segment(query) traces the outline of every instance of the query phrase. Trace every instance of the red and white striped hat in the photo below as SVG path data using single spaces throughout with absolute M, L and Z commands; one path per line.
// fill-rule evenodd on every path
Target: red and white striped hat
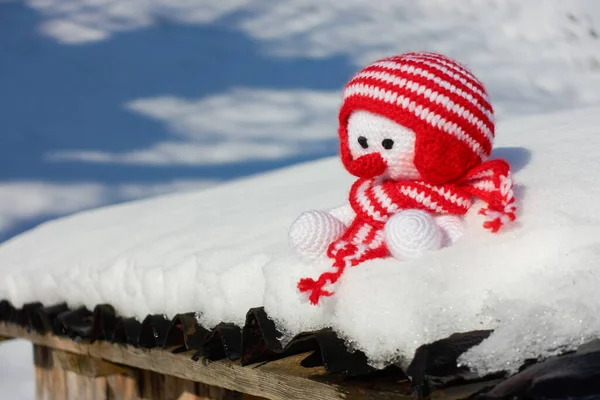
M 449 182 L 460 177 L 469 170 L 485 161 L 491 153 L 494 136 L 494 121 L 493 110 L 483 84 L 464 66 L 440 54 L 424 53 L 408 53 L 379 60 L 359 71 L 344 88 L 342 105 L 339 114 L 339 130 L 342 160 L 347 169 L 352 159 L 348 145 L 347 122 L 352 111 L 365 110 L 388 118 L 414 131 L 416 135 L 414 164 L 424 181 L 434 184 Z

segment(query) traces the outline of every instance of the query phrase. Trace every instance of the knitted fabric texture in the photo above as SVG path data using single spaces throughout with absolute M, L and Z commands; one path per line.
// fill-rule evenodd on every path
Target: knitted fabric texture
M 464 215 L 472 205 L 472 196 L 479 197 L 487 203 L 488 207 L 481 209 L 480 213 L 487 217 L 483 226 L 496 233 L 504 224 L 515 219 L 516 210 L 508 164 L 501 159 L 487 162 L 472 170 L 459 182 L 440 185 L 432 185 L 422 181 L 395 182 L 390 180 L 379 182 L 377 178 L 368 179 L 364 178 L 358 179 L 351 188 L 349 200 L 357 216 L 340 239 L 332 243 L 327 250 L 327 255 L 334 260 L 333 266 L 334 271 L 323 273 L 318 279 L 304 278 L 299 281 L 298 288 L 301 292 L 309 292 L 309 301 L 313 304 L 317 304 L 322 296 L 329 296 L 334 293 L 325 289 L 325 285 L 335 283 L 342 275 L 346 267 L 353 266 L 370 259 L 389 257 L 389 252 L 385 245 L 383 229 L 389 218 L 401 209 L 419 209 L 434 213 Z
M 349 115 L 356 110 L 365 110 L 385 117 L 417 133 L 414 163 L 423 180 L 429 183 L 444 183 L 460 177 L 468 170 L 486 160 L 491 153 L 494 134 L 494 123 L 493 110 L 483 84 L 466 68 L 444 56 L 432 53 L 408 53 L 403 55 L 382 59 L 368 66 L 355 75 L 346 86 L 343 92 L 343 101 L 339 114 L 339 129 L 341 158 L 348 171 L 355 175 L 349 148 L 347 126 Z
M 320 297 L 333 295 L 325 286 L 335 283 L 341 276 L 346 268 L 371 259 L 386 257 L 390 254 L 385 244 L 384 227 L 390 217 L 404 210 L 417 209 L 437 215 L 464 215 L 471 206 L 474 195 L 488 204 L 479 212 L 486 217 L 483 226 L 495 233 L 506 223 L 515 219 L 515 208 L 509 164 L 503 160 L 486 161 L 491 152 L 494 135 L 493 111 L 483 84 L 461 65 L 441 55 L 432 53 L 408 53 L 377 61 L 356 74 L 345 87 L 339 115 L 339 130 L 342 162 L 348 171 L 359 178 L 350 189 L 349 202 L 357 216 L 340 238 L 329 245 L 327 255 L 333 259 L 333 271 L 323 273 L 318 279 L 305 278 L 298 281 L 298 290 L 307 293 L 312 304 L 318 304 Z M 353 111 L 367 111 L 387 118 L 415 133 L 414 165 L 421 179 L 396 181 L 389 179 L 385 174 L 390 165 L 377 150 L 355 157 L 351 153 L 347 126 L 349 117 Z
M 384 226 L 384 231 L 385 243 L 391 256 L 398 260 L 411 259 L 418 257 L 428 252 L 441 249 L 449 236 L 444 232 L 442 227 L 437 223 L 437 219 L 433 215 L 426 211 L 417 209 L 407 209 L 399 212 L 391 216 Z M 458 217 L 456 216 L 446 215 L 449 217 Z

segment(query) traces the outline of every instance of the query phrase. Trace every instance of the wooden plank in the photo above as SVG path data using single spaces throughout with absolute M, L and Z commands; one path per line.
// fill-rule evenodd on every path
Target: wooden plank
M 197 393 L 196 386 L 197 388 L 198 383 L 192 381 L 166 375 L 164 381 L 164 395 L 163 400 L 203 400 Z
M 64 371 L 54 366 L 53 350 L 47 346 L 34 345 L 33 353 L 34 355 L 36 390 L 36 400 L 67 400 L 66 377 Z
M 151 371 L 124 367 L 80 354 L 70 353 L 63 350 L 56 350 L 46 346 L 34 345 L 34 362 L 36 367 L 37 387 L 37 398 L 45 400 L 76 400 L 80 399 L 101 400 L 131 400 L 135 399 L 152 400 L 264 400 L 264 398 L 245 394 L 218 387 L 212 386 Z
M 67 400 L 78 400 L 82 399 L 91 400 L 107 400 L 107 385 L 105 377 L 93 377 L 82 375 L 72 371 L 64 371 L 66 378 Z
M 36 393 L 37 399 L 50 400 L 69 400 L 74 399 L 107 400 L 109 391 L 108 386 L 107 375 L 124 378 L 133 376 L 132 369 L 116 365 L 106 361 L 51 348 L 46 346 L 34 345 L 34 358 L 36 381 Z M 129 387 L 122 387 L 123 391 L 127 395 L 132 392 Z M 129 399 L 134 399 L 138 396 L 130 396 Z
M 242 400 L 245 394 L 236 391 L 232 391 L 224 388 L 213 386 L 206 385 L 201 383 L 197 383 L 195 388 L 197 397 L 193 400 Z M 263 398 L 256 398 L 259 399 L 265 399 Z
M 352 400 L 356 399 L 399 400 L 412 398 L 409 394 L 410 383 L 391 383 L 387 381 L 384 385 L 358 380 L 340 383 L 336 378 L 328 378 L 324 368 L 302 368 L 299 362 L 308 354 L 301 354 L 255 366 L 240 367 L 239 363 L 226 360 L 211 362 L 202 359 L 197 362 L 191 359 L 192 352 L 175 354 L 159 349 L 143 349 L 125 345 L 117 345 L 102 341 L 91 343 L 80 343 L 66 338 L 27 332 L 25 328 L 0 322 L 0 336 L 24 338 L 35 344 L 87 357 L 105 360 L 110 363 L 132 367 L 199 383 L 196 390 L 196 397 L 212 399 L 227 399 L 226 395 L 246 400 L 255 400 L 252 396 L 262 399 L 285 400 L 328 400 L 341 399 Z M 108 392 L 115 395 L 110 398 L 137 399 L 135 379 L 115 378 L 107 378 Z M 433 393 L 432 398 L 448 400 L 465 398 L 480 389 L 485 383 L 466 385 Z M 52 379 L 60 387 L 62 377 L 50 378 L 45 375 L 38 379 Z M 127 394 L 119 397 L 117 388 L 127 387 Z M 36 376 L 40 374 L 36 365 Z
M 97 377 L 113 375 L 131 375 L 131 369 L 129 368 L 112 363 L 105 360 L 90 357 L 65 351 L 54 351 L 54 362 L 62 369 L 89 377 Z
M 191 359 L 192 352 L 175 354 L 159 349 L 143 349 L 125 345 L 115 345 L 103 341 L 92 343 L 80 343 L 69 339 L 29 332 L 19 326 L 0 322 L 0 336 L 28 339 L 36 345 L 103 360 L 114 364 L 125 365 L 135 369 L 144 370 L 185 380 L 197 382 L 195 396 L 188 392 L 181 393 L 183 398 L 200 399 L 226 399 L 255 400 L 259 399 L 288 400 L 328 400 L 341 399 L 352 400 L 365 399 L 390 400 L 413 399 L 408 393 L 410 388 L 410 382 L 401 382 L 395 383 L 386 381 L 381 385 L 372 380 L 339 382 L 336 378 L 327 378 L 324 368 L 302 368 L 299 363 L 307 354 L 297 355 L 255 366 L 240 367 L 239 363 L 226 360 L 211 362 L 205 360 L 195 361 Z M 123 400 L 139 398 L 138 386 L 134 377 L 118 378 L 110 376 L 106 378 L 108 398 Z M 433 393 L 432 398 L 450 400 L 466 398 L 487 383 L 462 386 Z M 40 380 L 52 381 L 58 392 L 64 391 L 61 385 L 65 378 L 60 376 L 60 370 L 55 377 L 42 374 L 36 362 L 36 377 Z M 65 397 L 48 397 L 43 393 L 38 393 L 38 399 L 50 400 L 67 398 Z M 48 362 L 44 354 L 36 352 L 39 363 Z M 163 386 L 171 384 L 164 380 Z
M 46 346 L 34 345 L 34 358 L 36 382 L 36 398 L 39 400 L 77 400 L 81 399 L 98 400 L 106 400 L 107 388 L 106 378 L 93 375 L 86 375 L 79 373 L 77 368 L 73 368 L 77 371 L 65 369 L 66 364 L 62 361 L 67 360 L 73 361 L 75 355 L 67 354 L 61 350 L 55 350 Z
M 254 396 L 249 394 L 242 394 L 241 400 L 263 400 L 266 398 L 262 397 Z
M 140 389 L 140 399 L 147 400 L 162 400 L 164 393 L 164 385 L 165 375 L 160 374 L 153 371 L 145 370 L 139 370 L 138 385 Z
M 107 396 L 108 400 L 136 400 L 140 398 L 138 390 L 138 385 L 136 375 L 137 371 L 132 369 L 133 374 L 127 375 L 112 375 L 106 377 L 107 385 Z
M 252 397 L 248 397 L 244 399 L 245 394 L 214 386 L 211 386 L 196 382 L 154 372 L 145 370 L 146 371 L 139 371 L 139 380 L 138 385 L 141 391 L 140 395 L 140 399 L 147 400 L 264 400 L 264 398 Z
M 203 360 L 196 362 L 191 359 L 191 353 L 174 354 L 160 349 L 143 349 L 125 345 L 116 345 L 102 341 L 91 343 L 81 343 L 65 338 L 35 333 L 13 324 L 0 323 L 0 335 L 27 339 L 33 343 L 73 353 L 106 360 L 110 362 L 129 366 L 206 384 L 273 400 L 330 400 L 347 398 L 347 390 L 340 385 L 328 382 L 323 368 L 302 368 L 299 363 L 307 354 L 293 356 L 258 366 L 241 367 L 238 363 L 225 360 L 210 362 Z M 363 391 L 360 397 L 366 400 L 373 398 L 368 391 Z M 390 399 L 402 399 L 407 397 L 390 393 Z

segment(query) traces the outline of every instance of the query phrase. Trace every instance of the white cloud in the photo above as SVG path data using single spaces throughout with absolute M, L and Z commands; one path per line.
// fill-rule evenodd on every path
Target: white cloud
M 275 2 L 267 0 L 118 0 L 29 0 L 28 4 L 46 16 L 41 28 L 44 33 L 65 44 L 81 43 L 104 39 L 115 33 L 150 26 L 163 20 L 189 24 L 208 24 L 234 12 L 236 18 L 228 22 L 228 27 L 240 30 L 259 42 L 265 52 L 278 57 L 301 57 L 318 58 L 342 55 L 358 66 L 381 56 L 422 49 L 438 51 L 456 58 L 469 65 L 486 82 L 500 115 L 525 114 L 600 103 L 600 58 L 597 49 L 600 44 L 600 4 L 595 0 L 499 0 L 450 2 L 446 0 L 378 0 L 374 2 L 367 0 L 288 0 Z
M 230 138 L 242 139 L 253 139 L 258 138 L 292 142 L 297 141 L 317 140 L 335 137 L 335 133 L 329 128 L 336 123 L 336 113 L 339 103 L 340 95 L 338 91 L 284 90 L 275 90 L 240 88 L 194 101 L 173 97 L 163 97 L 135 100 L 126 105 L 129 109 L 151 118 L 163 121 L 175 132 L 185 137 L 202 140 L 208 133 Z
M 107 201 L 102 185 L 87 183 L 70 185 L 56 184 L 41 182 L 20 182 L 12 183 L 0 183 L 0 230 L 5 230 L 11 227 L 16 222 L 30 218 L 54 214 L 63 214 L 95 206 Z
M 42 32 L 61 43 L 68 44 L 81 44 L 104 39 L 116 33 L 147 27 L 154 23 L 167 19 L 187 23 L 208 23 L 220 17 L 245 5 L 249 1 L 245 0 L 211 1 L 203 0 L 89 0 L 27 0 L 28 5 L 44 14 L 48 20 L 43 22 L 40 28 Z
M 499 115 L 526 114 L 600 102 L 600 58 L 597 51 L 600 41 L 600 4 L 594 0 L 580 0 L 567 2 L 559 0 L 539 0 L 535 1 L 505 0 L 450 2 L 446 0 L 401 1 L 391 0 L 368 1 L 362 0 L 336 1 L 304 0 L 272 3 L 268 2 L 252 2 L 256 9 L 240 22 L 241 29 L 262 42 L 265 49 L 272 55 L 287 57 L 329 57 L 333 55 L 347 55 L 358 67 L 377 58 L 407 51 L 426 50 L 437 51 L 454 57 L 469 65 L 483 80 L 491 93 Z
M 81 161 L 95 163 L 107 163 L 149 165 L 205 165 L 229 163 L 260 159 L 265 160 L 282 158 L 298 153 L 292 146 L 270 143 L 263 144 L 244 141 L 238 142 L 225 142 L 212 145 L 204 145 L 191 142 L 160 142 L 146 148 L 123 153 L 114 153 L 98 151 L 61 151 L 48 155 L 47 160 L 56 162 L 65 161 Z
M 108 32 L 83 25 L 78 24 L 72 21 L 66 20 L 60 20 L 58 19 L 47 22 L 41 26 L 41 32 L 51 37 L 60 38 L 62 43 L 67 44 L 76 44 L 84 42 L 98 41 L 106 38 L 110 35 Z
M 302 90 L 278 91 L 274 90 L 236 89 L 195 101 L 172 97 L 161 97 L 135 100 L 126 105 L 128 109 L 164 123 L 177 139 L 155 143 L 148 147 L 120 153 L 114 153 L 92 150 L 56 151 L 47 155 L 48 161 L 82 161 L 98 163 L 114 163 L 156 165 L 210 165 L 243 161 L 280 159 L 313 151 L 316 146 L 336 137 L 336 121 L 339 93 Z
M 108 204 L 167 193 L 199 189 L 216 183 L 212 180 L 176 180 L 171 182 L 154 184 L 131 184 L 109 185 L 91 182 L 77 183 L 53 183 L 38 181 L 0 182 L 0 232 L 6 231 L 18 223 L 23 221 L 69 214 L 78 211 Z

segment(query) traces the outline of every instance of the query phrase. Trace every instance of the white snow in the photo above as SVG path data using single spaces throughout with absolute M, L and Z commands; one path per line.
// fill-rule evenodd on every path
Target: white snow
M 464 355 L 461 361 L 481 373 L 504 369 L 514 371 L 525 358 L 545 356 L 570 349 L 600 334 L 600 299 L 595 290 L 600 283 L 600 211 L 595 204 L 600 195 L 599 159 L 600 140 L 596 139 L 598 108 L 516 119 L 499 124 L 495 154 L 509 159 L 513 166 L 519 210 L 518 224 L 496 236 L 483 230 L 476 206 L 469 214 L 466 235 L 454 246 L 405 263 L 390 259 L 370 261 L 347 271 L 334 295 L 316 308 L 305 303 L 294 287 L 299 277 L 315 276 L 328 267 L 328 260 L 308 264 L 290 253 L 286 238 L 288 226 L 304 209 L 331 208 L 343 202 L 351 180 L 336 158 L 301 165 L 198 192 L 170 195 L 86 212 L 47 223 L 0 245 L 0 298 L 8 298 L 18 306 L 35 299 L 49 304 L 64 300 L 75 306 L 111 302 L 121 314 L 141 318 L 150 313 L 163 313 L 170 317 L 179 312 L 198 311 L 201 323 L 210 327 L 221 321 L 242 324 L 248 308 L 263 305 L 284 333 L 284 340 L 301 331 L 330 326 L 344 336 L 352 347 L 363 351 L 378 368 L 395 361 L 405 365 L 417 347 L 455 332 L 495 328 L 491 337 Z
M 214 185 L 215 181 L 207 179 L 183 179 L 163 184 L 153 184 L 135 183 L 107 186 L 95 182 L 65 183 L 55 183 L 39 181 L 0 182 L 0 231 L 7 229 L 21 221 L 36 217 L 45 217 L 58 214 L 70 213 L 81 210 L 100 206 L 112 202 L 143 198 L 176 191 L 190 191 Z
M 330 173 L 316 179 L 305 173 L 306 166 L 272 173 L 265 178 L 252 178 L 202 191 L 170 195 L 91 211 L 49 222 L 1 245 L 0 268 L 4 278 L 0 284 L 0 297 L 8 297 L 18 305 L 36 299 L 46 302 L 56 302 L 67 292 L 71 303 L 92 306 L 101 302 L 113 303 L 121 313 L 142 318 L 149 313 L 165 313 L 169 315 L 192 310 L 205 313 L 207 320 L 214 322 L 227 321 L 243 323 L 243 313 L 232 313 L 232 306 L 246 298 L 243 308 L 262 305 L 262 278 L 256 287 L 245 287 L 253 282 L 247 279 L 227 281 L 226 277 L 242 266 L 258 263 L 261 267 L 274 252 L 265 257 L 258 249 L 282 249 L 290 221 L 307 207 L 319 208 L 326 207 L 333 191 L 338 199 L 343 199 L 345 189 L 352 181 L 333 160 L 315 163 L 337 172 L 338 178 L 343 184 L 332 189 Z M 33 274 L 37 271 L 47 271 L 34 286 L 28 282 L 26 270 Z M 320 190 L 309 190 L 314 182 Z M 250 272 L 249 268 L 239 275 L 244 277 Z M 28 248 L 37 248 L 35 256 Z M 62 238 L 55 242 L 56 235 Z
M 32 347 L 30 343 L 24 340 L 13 340 L 0 343 L 0 398 L 14 400 L 31 400 L 35 399 L 35 391 L 33 383 L 34 377 L 34 368 Z
M 84 209 L 155 194 L 197 188 L 298 160 L 318 157 L 335 152 L 336 107 L 340 87 L 353 71 L 378 57 L 409 50 L 439 50 L 468 64 L 487 85 L 500 118 L 600 104 L 599 37 L 600 4 L 595 0 L 464 0 L 456 3 L 445 0 L 347 0 L 283 0 L 275 3 L 267 0 L 27 0 L 23 2 L 0 0 L 0 43 L 2 64 L 0 106 L 4 112 L 0 136 L 0 241 L 42 221 Z M 180 216 L 170 205 L 151 202 L 141 216 L 122 211 L 117 225 L 91 214 L 84 232 L 68 232 L 67 220 L 47 225 L 31 235 L 57 236 L 40 247 L 27 235 L 1 247 L 2 261 L 15 248 L 9 267 L 28 268 L 14 275 L 13 289 L 26 284 L 36 272 L 46 290 L 25 289 L 14 299 L 69 297 L 73 303 L 109 298 L 132 315 L 163 311 L 171 313 L 191 307 L 203 312 L 202 321 L 209 326 L 225 318 L 241 324 L 243 308 L 263 303 L 279 320 L 288 336 L 307 327 L 331 325 L 343 308 L 329 301 L 327 310 L 297 306 L 297 297 L 287 290 L 301 276 L 319 274 L 319 265 L 307 266 L 293 258 L 281 268 L 287 256 L 281 248 L 288 225 L 303 209 L 338 205 L 350 181 L 335 161 L 325 162 L 319 167 L 317 190 L 308 188 L 302 172 L 284 172 L 306 188 L 295 192 L 275 174 L 271 188 L 281 187 L 292 202 L 265 203 L 264 218 L 246 216 L 256 203 L 238 212 L 239 226 L 252 226 L 243 232 L 204 227 L 220 223 L 219 210 L 204 203 L 218 201 L 195 194 L 171 197 L 174 202 L 187 203 Z M 565 290 L 563 308 L 507 308 L 508 299 L 547 295 L 539 284 L 523 295 L 499 287 L 481 307 L 492 319 L 542 322 L 508 324 L 463 360 L 483 370 L 516 359 L 514 353 L 537 354 L 539 346 L 524 348 L 516 331 L 544 343 L 544 328 L 570 343 L 576 330 L 562 330 L 561 317 L 585 320 L 580 332 L 597 330 L 585 315 L 596 306 Z M 570 281 L 548 274 L 548 291 L 557 282 L 592 292 L 594 281 L 586 268 Z M 390 346 L 360 338 L 375 363 L 401 354 Z M 33 398 L 31 379 L 27 395 L 9 391 L 19 377 L 1 372 L 0 398 Z M 126 223 L 136 219 L 147 231 L 134 231 L 111 247 Z M 99 286 L 89 294 L 70 282 L 93 271 L 82 287 Z M 351 290 L 352 281 L 375 266 L 351 272 L 341 290 Z M 248 187 L 228 203 L 231 211 L 238 200 L 257 193 Z M 59 293 L 53 276 L 61 274 L 69 277 Z M 580 121 L 564 121 L 561 129 L 569 134 Z M 0 346 L 0 365 L 6 365 L 6 349 L 14 344 Z M 237 274 L 246 278 L 244 290 L 238 289 Z M 69 225 L 81 228 L 85 213 Z M 234 234 L 241 240 L 229 242 L 223 238 Z M 143 291 L 141 280 L 157 292 Z M 182 167 L 195 168 L 191 177 Z M 27 344 L 15 345 L 23 353 Z M 191 282 L 182 285 L 181 275 Z

